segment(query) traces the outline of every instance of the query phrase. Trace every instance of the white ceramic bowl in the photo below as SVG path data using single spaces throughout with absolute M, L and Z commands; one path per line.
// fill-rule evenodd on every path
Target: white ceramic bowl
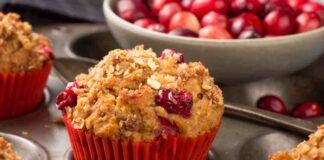
M 192 38 L 176 36 L 155 32 L 138 27 L 122 19 L 116 15 L 113 9 L 116 0 L 105 0 L 103 4 L 104 14 L 108 25 L 111 31 L 118 42 L 123 48 L 132 48 L 136 45 L 143 44 L 147 47 L 151 47 L 159 54 L 164 48 L 170 48 L 185 54 L 186 61 L 202 61 L 208 68 L 218 83 L 229 84 L 259 79 L 269 77 L 286 75 L 297 71 L 309 65 L 321 56 L 324 51 L 324 27 L 316 30 L 304 33 L 272 38 L 240 40 L 215 40 Z

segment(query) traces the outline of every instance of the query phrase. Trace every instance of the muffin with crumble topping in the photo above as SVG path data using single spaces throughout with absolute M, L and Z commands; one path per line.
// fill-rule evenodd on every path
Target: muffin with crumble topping
M 322 126 L 319 126 L 317 131 L 309 136 L 309 140 L 301 143 L 295 148 L 288 152 L 279 152 L 269 157 L 269 160 L 324 160 L 324 124 L 320 125 Z
M 31 25 L 26 22 L 21 22 L 19 15 L 12 13 L 4 14 L 0 12 L 0 88 L 0 119 L 7 119 L 25 114 L 36 108 L 43 98 L 43 92 L 52 64 L 52 59 L 54 58 L 51 47 L 50 42 L 43 36 L 33 32 Z
M 21 160 L 21 156 L 20 158 L 15 152 L 13 148 L 13 144 L 8 142 L 9 141 L 7 141 L 2 137 L 0 137 L 0 159 L 3 160 Z
M 57 107 L 62 110 L 64 119 L 71 141 L 74 155 L 76 159 L 150 159 L 199 160 L 205 159 L 220 126 L 224 108 L 222 92 L 210 76 L 208 70 L 199 62 L 185 63 L 183 54 L 167 49 L 163 51 L 161 57 L 157 58 L 155 53 L 151 49 L 145 50 L 143 46 L 138 46 L 131 50 L 113 50 L 106 56 L 97 65 L 90 69 L 88 74 L 81 74 L 76 77 L 74 82 L 69 83 L 64 91 L 57 96 Z

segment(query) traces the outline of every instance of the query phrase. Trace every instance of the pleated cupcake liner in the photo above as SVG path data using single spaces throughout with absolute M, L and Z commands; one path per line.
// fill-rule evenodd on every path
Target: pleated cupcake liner
M 43 91 L 46 85 L 47 80 L 52 66 L 52 62 L 48 62 L 44 67 L 38 70 L 24 72 L 18 73 L 8 73 L 4 74 L 0 73 L 0 119 L 5 119 L 17 117 L 25 114 L 37 108 L 41 102 L 43 98 Z
M 195 138 L 185 138 L 178 136 L 174 136 L 170 135 L 166 138 L 161 138 L 157 140 L 150 142 L 136 142 L 116 140 L 110 140 L 107 138 L 102 138 L 98 137 L 93 134 L 86 131 L 85 130 L 75 129 L 68 118 L 63 113 L 63 119 L 67 129 L 75 160 L 206 160 L 208 152 L 211 147 L 215 137 L 221 125 L 221 123 L 212 131 L 203 135 L 199 136 Z

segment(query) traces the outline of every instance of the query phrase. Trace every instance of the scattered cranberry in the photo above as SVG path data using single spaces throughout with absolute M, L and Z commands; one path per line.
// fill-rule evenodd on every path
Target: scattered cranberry
M 159 20 L 160 23 L 166 26 L 168 26 L 169 22 L 173 15 L 182 10 L 181 6 L 178 3 L 172 2 L 170 3 L 169 3 L 164 6 L 163 7 L 160 11 L 158 16 Z
M 292 115 L 295 117 L 302 118 L 312 118 L 321 116 L 323 112 L 322 109 L 322 108 L 318 103 L 310 101 L 311 102 L 308 102 L 302 103 L 296 106 L 294 110 Z
M 232 38 L 230 34 L 227 31 L 227 30 L 219 26 L 215 25 L 209 25 L 207 26 L 206 26 L 201 29 L 200 29 L 199 33 L 199 37 L 201 38 L 212 39 L 230 39 Z
M 143 28 L 147 28 L 149 25 L 157 23 L 155 21 L 149 18 L 142 18 L 144 19 L 139 19 L 134 22 L 135 25 Z
M 116 10 L 118 15 L 122 18 L 128 21 L 133 22 L 137 20 L 138 19 L 149 17 L 149 13 L 148 9 L 144 4 L 139 1 L 127 0 L 121 0 L 117 2 Z
M 160 130 L 161 128 L 161 134 L 166 134 L 166 135 L 170 134 L 174 136 L 178 135 L 180 132 L 180 131 L 177 125 L 173 123 L 172 123 L 167 119 L 162 117 L 158 117 L 161 127 Z
M 231 3 L 231 8 L 233 13 L 236 14 L 240 14 L 244 12 L 249 12 L 251 13 L 258 14 L 262 12 L 264 8 L 264 6 L 260 0 L 232 0 Z
M 273 10 L 275 11 L 271 11 L 265 18 L 264 21 L 264 25 L 265 29 L 268 34 L 279 35 L 286 35 L 292 33 L 294 25 L 294 20 L 292 16 L 288 13 L 284 11 L 280 10 Z
M 231 31 L 232 35 L 236 37 L 241 34 L 242 31 L 247 30 L 252 30 L 261 34 L 263 33 L 263 29 L 262 24 L 260 20 L 256 15 L 249 13 L 245 13 L 233 19 L 233 21 L 231 27 Z
M 321 27 L 321 20 L 319 16 L 315 13 L 301 13 L 296 19 L 296 32 L 300 33 L 316 29 Z
M 184 63 L 185 59 L 184 61 L 184 55 L 181 53 L 177 53 L 173 50 L 169 49 L 165 49 L 162 53 L 160 58 L 163 59 L 170 55 L 171 56 L 177 55 L 178 57 L 178 63 Z
M 239 34 L 238 39 L 248 39 L 261 38 L 261 35 L 257 32 L 253 30 L 246 30 L 242 31 L 240 35 Z
M 230 1 L 228 0 L 215 0 L 214 9 L 214 11 L 219 12 L 217 13 L 228 14 L 230 10 Z
M 214 11 L 212 11 L 210 12 L 204 16 L 203 16 L 201 20 L 201 24 L 203 27 L 209 25 L 217 25 L 224 28 L 225 30 L 228 26 L 229 22 L 226 16 L 222 14 L 218 13 Z
M 192 13 L 199 17 L 201 17 L 210 11 L 212 11 L 214 8 L 215 0 L 194 0 L 191 5 L 190 10 Z
M 197 18 L 194 14 L 191 13 L 186 11 L 182 11 L 175 14 L 171 19 L 169 25 L 169 30 L 172 30 L 177 28 L 181 28 L 188 29 L 195 32 L 198 32 L 200 28 L 200 24 Z
M 281 114 L 287 114 L 287 111 L 284 103 L 283 100 L 276 96 L 272 95 L 267 95 L 259 99 L 257 103 L 257 107 L 263 109 L 273 112 Z
M 177 0 L 152 0 L 150 5 L 151 7 L 152 12 L 155 17 L 156 14 L 157 16 L 159 12 L 163 7 L 164 5 L 171 2 L 175 2 Z
M 156 23 L 157 24 L 152 24 L 147 27 L 148 30 L 159 32 L 164 33 L 168 32 L 167 31 L 164 25 Z
M 42 49 L 41 53 L 47 58 L 51 60 L 53 60 L 55 57 L 53 52 L 52 49 L 45 45 L 42 45 L 41 49 L 42 47 Z
M 193 102 L 193 98 L 192 94 L 186 91 L 173 92 L 171 89 L 163 89 L 159 90 L 155 100 L 157 105 L 159 105 L 163 107 L 168 113 L 173 113 L 178 114 L 185 118 L 186 118 L 190 117 L 191 113 L 191 109 Z
M 316 2 L 308 2 L 304 4 L 303 4 L 301 8 L 302 12 L 313 12 L 317 13 L 321 18 L 323 22 L 324 20 L 324 8 L 320 3 Z
M 172 30 L 168 32 L 168 34 L 181 36 L 190 37 L 198 37 L 198 34 L 190 30 L 186 29 L 177 28 L 177 29 Z

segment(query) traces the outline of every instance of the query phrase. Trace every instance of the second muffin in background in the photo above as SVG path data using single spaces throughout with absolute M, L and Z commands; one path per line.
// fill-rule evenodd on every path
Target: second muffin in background
M 33 32 L 32 27 L 29 23 L 21 21 L 19 15 L 14 13 L 2 14 L 0 11 L 0 119 L 6 119 L 15 117 L 26 114 L 38 107 L 42 100 L 43 96 L 43 90 L 46 85 L 47 79 L 49 75 L 54 57 L 50 43 L 48 39 L 41 35 Z
M 114 50 L 94 67 L 90 69 L 88 74 L 81 74 L 76 77 L 76 81 L 68 84 L 65 91 L 61 92 L 57 98 L 57 107 L 63 111 L 64 119 L 71 141 L 75 159 L 128 159 L 154 159 L 159 158 L 183 160 L 200 160 L 205 159 L 221 124 L 221 120 L 224 110 L 224 104 L 221 90 L 216 86 L 207 69 L 200 62 L 184 63 L 184 55 L 169 49 L 164 50 L 161 57 L 157 58 L 155 53 L 150 49 L 144 50 L 143 46 L 138 46 L 131 50 Z

